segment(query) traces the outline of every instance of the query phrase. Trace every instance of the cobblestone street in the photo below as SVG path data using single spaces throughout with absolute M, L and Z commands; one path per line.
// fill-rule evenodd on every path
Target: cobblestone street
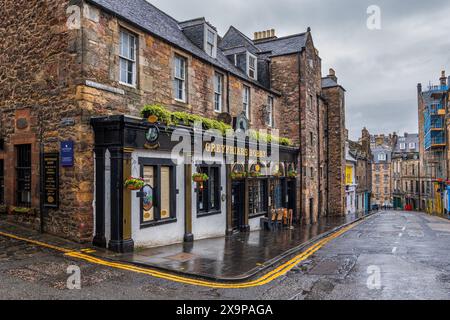
M 375 215 L 326 245 L 307 260 L 296 266 L 293 270 L 264 286 L 245 289 L 215 289 L 182 284 L 155 278 L 150 276 L 97 265 L 66 257 L 55 251 L 21 241 L 0 236 L 0 246 L 3 250 L 0 254 L 0 299 L 200 299 L 204 300 L 223 299 L 297 299 L 301 300 L 326 299 L 448 299 L 450 295 L 450 258 L 447 253 L 446 241 L 450 238 L 450 222 L 443 219 L 418 213 L 396 212 L 388 212 Z M 68 290 L 66 285 L 68 277 L 67 270 L 68 266 L 78 266 L 81 270 L 81 290 Z M 373 272 L 379 270 L 379 284 L 370 281 L 375 287 L 367 286 Z

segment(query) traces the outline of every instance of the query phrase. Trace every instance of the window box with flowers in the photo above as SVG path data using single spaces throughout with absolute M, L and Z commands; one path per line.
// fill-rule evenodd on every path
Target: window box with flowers
M 141 178 L 130 177 L 125 181 L 124 185 L 128 190 L 132 191 L 136 191 L 140 190 L 144 187 L 145 183 L 143 179 Z
M 10 209 L 10 213 L 13 214 L 26 215 L 31 216 L 35 216 L 36 212 L 33 208 L 19 207 L 11 207 Z

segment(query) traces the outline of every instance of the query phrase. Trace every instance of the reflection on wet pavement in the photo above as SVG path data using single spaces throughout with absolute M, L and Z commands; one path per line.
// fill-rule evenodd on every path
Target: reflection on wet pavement
M 187 244 L 180 244 L 156 248 L 142 249 L 132 254 L 116 255 L 112 258 L 122 261 L 137 263 L 149 266 L 161 268 L 172 271 L 218 279 L 236 279 L 245 277 L 263 269 L 280 258 L 287 252 L 304 244 L 322 234 L 332 230 L 342 225 L 357 220 L 358 216 L 351 215 L 344 217 L 322 218 L 318 224 L 299 226 L 292 230 L 266 231 L 265 230 L 236 234 L 228 237 L 200 240 Z

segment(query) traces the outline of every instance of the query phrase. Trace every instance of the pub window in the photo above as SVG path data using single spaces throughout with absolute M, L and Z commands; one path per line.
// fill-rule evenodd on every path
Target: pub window
M 176 55 L 175 54 L 174 63 L 174 78 L 173 82 L 174 86 L 174 98 L 182 102 L 186 102 L 186 59 L 180 56 Z
M 21 207 L 31 207 L 31 145 L 27 144 L 28 145 L 17 145 L 16 148 L 16 204 Z
M 249 182 L 249 213 L 250 217 L 253 217 L 261 215 L 267 215 L 267 179 L 250 179 Z
M 197 189 L 197 211 L 199 216 L 206 215 L 217 214 L 221 213 L 221 187 L 220 170 L 220 166 L 198 166 L 198 172 L 208 175 L 209 179 L 203 183 L 203 188 L 199 185 Z
M 142 190 L 141 207 L 141 227 L 151 226 L 156 224 L 176 221 L 176 177 L 175 168 L 171 161 L 147 159 L 140 159 L 141 173 L 145 183 L 145 185 Z
M 4 160 L 0 159 L 0 204 L 4 204 Z
M 132 34 L 122 29 L 120 32 L 120 83 L 128 85 L 135 86 L 136 84 L 136 37 Z

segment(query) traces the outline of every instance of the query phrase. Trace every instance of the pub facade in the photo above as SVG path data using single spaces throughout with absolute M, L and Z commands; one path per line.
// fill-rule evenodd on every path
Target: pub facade
M 126 116 L 110 116 L 91 119 L 95 134 L 96 168 L 95 218 L 96 222 L 95 244 L 122 252 L 132 251 L 134 246 L 141 247 L 159 246 L 205 238 L 224 236 L 235 232 L 259 230 L 262 226 L 261 219 L 269 217 L 272 210 L 285 209 L 296 210 L 296 177 L 288 174 L 297 166 L 298 149 L 275 145 L 268 146 L 236 138 L 219 142 L 203 142 L 204 130 L 195 136 L 191 128 L 182 128 L 187 148 L 174 153 L 179 142 L 172 139 L 177 128 L 164 126 L 159 123 L 150 124 L 147 120 Z M 122 182 L 129 176 L 142 177 L 145 185 L 138 190 L 128 190 Z M 200 183 L 193 180 L 194 173 L 207 174 L 208 179 Z M 194 153 L 196 146 L 202 146 L 199 156 Z M 158 132 L 150 143 L 151 132 Z M 275 163 L 271 158 L 272 152 L 280 152 L 274 157 Z
M 316 223 L 320 216 L 345 214 L 340 205 L 344 192 L 345 154 L 341 139 L 345 132 L 344 90 L 338 83 L 334 71 L 322 79 L 321 60 L 313 42 L 311 29 L 299 34 L 277 38 L 274 29 L 255 33 L 253 40 L 232 26 L 224 36 L 219 36 L 216 28 L 203 18 L 179 22 L 146 1 L 92 0 L 73 1 L 63 0 L 18 0 L 5 10 L 0 26 L 5 36 L 4 43 L 6 50 L 0 53 L 2 78 L 9 81 L 0 91 L 0 214 L 14 222 L 80 242 L 88 242 L 117 251 L 130 251 L 136 246 L 157 246 L 260 229 L 265 218 L 271 218 L 272 210 L 288 209 L 297 223 Z M 192 126 L 182 122 L 185 117 L 191 122 L 201 116 L 206 128 L 267 131 L 268 149 L 248 137 L 234 138 L 231 149 L 228 141 L 190 142 L 191 147 L 209 155 L 200 159 L 190 152 L 173 157 L 173 147 L 178 146 L 170 137 L 179 130 L 193 131 Z M 16 38 L 17 28 L 6 22 L 12 19 L 31 36 L 30 41 L 24 42 Z M 141 114 L 144 106 L 162 106 L 152 119 Z M 277 149 L 278 159 L 273 160 L 273 148 Z M 237 158 L 233 161 L 225 161 L 230 155 Z M 17 11 L 25 12 L 17 18 Z

